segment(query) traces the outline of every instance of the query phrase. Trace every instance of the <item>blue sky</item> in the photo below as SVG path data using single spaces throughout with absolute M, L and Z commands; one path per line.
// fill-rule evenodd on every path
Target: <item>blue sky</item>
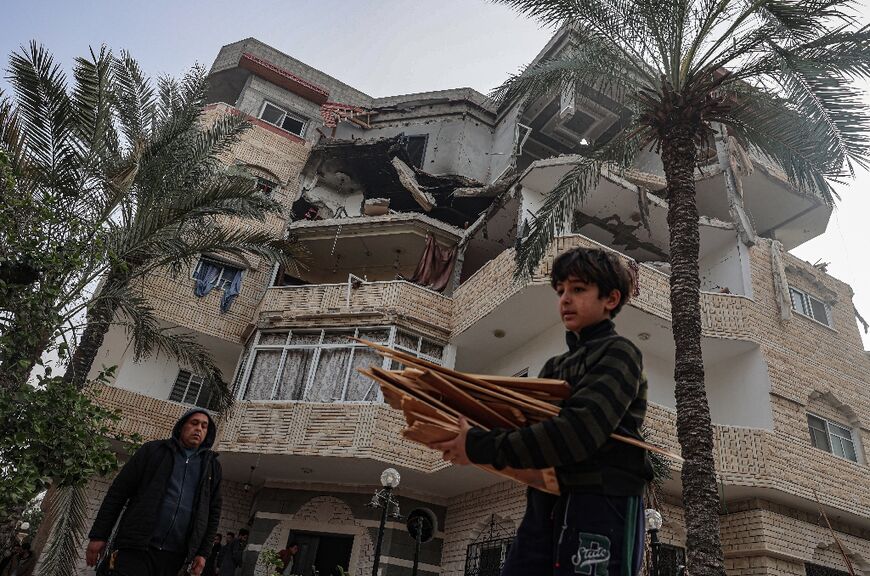
M 502 7 L 480 0 L 345 0 L 180 1 L 152 0 L 148 2 L 11 0 L 4 8 L 4 28 L 0 40 L 0 54 L 4 58 L 34 38 L 50 49 L 68 70 L 75 56 L 85 54 L 90 46 L 105 44 L 114 50 L 129 49 L 147 73 L 178 75 L 197 61 L 209 68 L 221 46 L 251 35 L 375 97 L 468 86 L 485 93 L 534 57 L 552 33 Z M 870 174 L 861 170 L 855 180 L 838 188 L 842 198 L 825 234 L 792 251 L 804 260 L 830 262 L 829 273 L 853 285 L 856 307 L 870 320 L 870 274 L 866 252 L 870 242 Z M 9 90 L 5 80 L 0 80 L 0 89 Z M 865 348 L 870 348 L 870 337 L 864 336 Z

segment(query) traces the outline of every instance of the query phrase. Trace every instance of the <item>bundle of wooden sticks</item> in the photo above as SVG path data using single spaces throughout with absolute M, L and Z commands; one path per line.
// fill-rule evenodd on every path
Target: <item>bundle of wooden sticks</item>
M 471 425 L 487 430 L 494 428 L 519 428 L 545 420 L 558 414 L 560 410 L 556 403 L 568 397 L 571 392 L 570 386 L 562 380 L 470 374 L 455 371 L 399 351 L 361 339 L 355 339 L 403 366 L 402 370 L 388 370 L 375 366 L 358 370 L 379 383 L 385 400 L 392 408 L 403 411 L 408 426 L 402 432 L 407 439 L 426 445 L 449 440 L 459 433 L 459 418 L 464 416 Z M 543 491 L 558 494 L 558 483 L 553 469 L 537 470 L 497 469 L 487 466 L 479 466 L 489 471 L 529 485 Z M 680 458 L 646 442 L 613 433 L 614 439 L 660 453 L 675 460 Z

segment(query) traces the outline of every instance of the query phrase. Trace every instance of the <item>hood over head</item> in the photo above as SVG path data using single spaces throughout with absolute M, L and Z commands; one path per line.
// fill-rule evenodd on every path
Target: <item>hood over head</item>
M 206 409 L 200 408 L 192 408 L 184 413 L 178 420 L 174 426 L 172 432 L 172 438 L 180 444 L 180 433 L 183 425 L 190 416 L 199 413 L 206 415 L 209 422 L 208 430 L 205 438 L 199 447 L 199 450 L 205 450 L 209 449 L 213 446 L 217 433 L 217 427 L 211 415 Z

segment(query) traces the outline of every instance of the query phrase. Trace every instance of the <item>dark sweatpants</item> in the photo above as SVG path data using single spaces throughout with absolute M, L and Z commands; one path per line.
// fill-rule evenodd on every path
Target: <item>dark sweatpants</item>
M 640 571 L 644 549 L 645 527 L 642 500 L 639 496 L 611 496 L 575 493 L 559 496 L 550 495 L 530 488 L 527 493 L 527 509 L 505 563 L 501 576 L 573 576 L 579 574 L 586 576 L 636 576 Z
M 153 547 L 148 550 L 122 549 L 116 551 L 114 571 L 109 573 L 113 576 L 177 576 L 184 563 L 185 557 L 184 553 L 161 551 Z

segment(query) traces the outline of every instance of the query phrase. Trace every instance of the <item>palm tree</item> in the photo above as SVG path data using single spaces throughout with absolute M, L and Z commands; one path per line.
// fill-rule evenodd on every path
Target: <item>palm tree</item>
M 279 211 L 280 205 L 257 191 L 252 177 L 218 161 L 249 125 L 236 114 L 207 119 L 203 116 L 205 71 L 197 66 L 180 81 L 160 79 L 155 89 L 128 54 L 117 58 L 105 49 L 75 61 L 73 88 L 49 53 L 36 43 L 10 57 L 9 77 L 16 94 L 14 100 L 0 97 L 0 145 L 4 156 L 4 202 L 0 209 L 0 266 L 0 393 L 9 394 L 24 384 L 34 364 L 56 336 L 74 335 L 74 324 L 86 309 L 88 320 L 64 379 L 82 388 L 95 354 L 111 324 L 120 323 L 129 329 L 138 357 L 157 351 L 169 353 L 217 385 L 221 380 L 210 353 L 190 336 L 162 326 L 145 300 L 134 293 L 135 282 L 153 272 L 176 272 L 185 268 L 202 252 L 261 257 L 291 264 L 297 245 L 291 240 L 279 238 L 259 224 L 267 214 Z M 43 569 L 45 574 L 66 573 L 79 550 L 85 502 L 82 483 L 60 486 L 52 503 L 60 529 L 54 529 Z M 52 470 L 35 470 L 34 479 L 50 478 Z M 89 292 L 99 280 L 100 286 L 94 295 Z
M 115 320 L 132 324 L 138 354 L 146 354 L 154 347 L 163 348 L 198 367 L 204 364 L 195 356 L 203 354 L 192 339 L 161 330 L 146 301 L 131 292 L 136 281 L 154 273 L 176 273 L 188 267 L 202 253 L 230 254 L 244 260 L 247 255 L 290 264 L 298 259 L 301 250 L 292 239 L 282 239 L 262 227 L 242 225 L 262 221 L 267 214 L 281 211 L 279 204 L 256 189 L 253 178 L 221 162 L 220 158 L 249 126 L 242 116 L 229 114 L 207 123 L 202 117 L 206 90 L 205 70 L 197 66 L 180 82 L 161 78 L 156 92 L 131 57 L 125 56 L 114 63 L 115 90 L 112 95 L 125 143 L 111 165 L 131 166 L 115 214 L 97 237 L 106 248 L 107 263 L 99 294 L 88 304 L 87 322 L 64 378 L 68 382 L 82 388 L 107 331 Z M 217 386 L 221 383 L 220 372 L 213 366 L 206 366 L 205 380 Z
M 671 269 L 670 283 L 675 355 L 677 433 L 685 463 L 681 472 L 687 529 L 688 569 L 691 574 L 723 575 L 711 421 L 705 390 L 701 346 L 698 213 L 695 195 L 695 171 L 701 154 L 709 154 L 716 141 L 735 139 L 745 149 L 763 156 L 784 170 L 794 188 L 832 203 L 836 196 L 829 184 L 851 174 L 853 164 L 866 166 L 870 116 L 854 80 L 870 76 L 870 30 L 855 23 L 862 7 L 854 0 L 512 0 L 495 0 L 550 25 L 567 26 L 575 36 L 575 48 L 526 68 L 492 93 L 501 104 L 567 89 L 599 91 L 619 103 L 626 112 L 620 119 L 615 137 L 581 148 L 579 164 L 555 187 L 536 216 L 517 253 L 518 273 L 530 273 L 589 191 L 596 187 L 603 168 L 620 171 L 629 168 L 639 151 L 650 148 L 660 154 L 666 181 Z

